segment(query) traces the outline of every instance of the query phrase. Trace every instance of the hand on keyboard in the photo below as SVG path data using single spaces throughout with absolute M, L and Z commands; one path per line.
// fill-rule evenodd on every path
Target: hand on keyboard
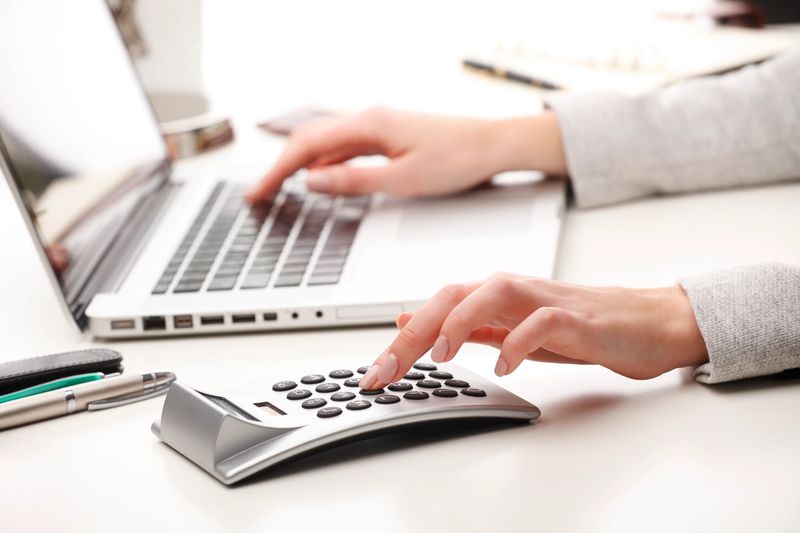
M 282 155 L 260 183 L 248 192 L 247 198 L 253 204 L 270 198 L 284 180 L 302 168 L 309 168 L 306 179 L 309 189 L 319 192 L 352 195 L 384 192 L 400 196 L 422 196 L 441 195 L 468 189 L 487 180 L 498 172 L 521 169 L 536 169 L 562 175 L 565 171 L 557 123 L 552 115 L 547 113 L 531 118 L 503 120 L 485 120 L 406 113 L 377 108 L 353 116 L 322 119 L 299 128 L 291 135 Z M 387 156 L 390 161 L 384 166 L 366 168 L 350 166 L 343 163 L 357 156 L 376 154 Z

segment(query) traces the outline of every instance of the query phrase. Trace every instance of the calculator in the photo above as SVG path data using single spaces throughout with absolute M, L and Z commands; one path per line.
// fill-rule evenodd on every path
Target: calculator
M 264 379 L 232 389 L 219 395 L 197 391 L 178 381 L 173 383 L 166 397 L 160 420 L 153 423 L 152 430 L 163 441 L 225 484 L 233 484 L 251 475 L 300 456 L 345 442 L 431 422 L 457 420 L 489 421 L 493 420 L 533 421 L 541 414 L 537 407 L 486 379 L 454 364 L 436 364 L 420 361 L 402 379 L 379 390 L 364 390 L 359 387 L 359 381 L 369 366 L 301 372 Z

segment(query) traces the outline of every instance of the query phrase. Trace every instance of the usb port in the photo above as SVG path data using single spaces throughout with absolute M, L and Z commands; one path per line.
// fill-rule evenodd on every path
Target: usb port
M 266 321 L 276 321 L 278 318 L 278 314 L 275 312 L 269 312 L 263 314 L 263 320 Z
M 200 321 L 201 325 L 220 325 L 224 324 L 224 317 L 220 315 L 216 315 L 212 316 L 201 316 Z
M 126 330 L 135 328 L 135 321 L 132 319 L 123 319 L 119 320 L 111 320 L 111 330 Z
M 192 315 L 178 315 L 174 317 L 174 326 L 176 329 L 193 328 L 193 320 Z
M 232 316 L 232 323 L 253 323 L 256 319 L 255 314 L 238 314 Z
M 143 318 L 143 329 L 146 331 L 158 331 L 166 329 L 166 319 L 162 316 L 147 316 Z

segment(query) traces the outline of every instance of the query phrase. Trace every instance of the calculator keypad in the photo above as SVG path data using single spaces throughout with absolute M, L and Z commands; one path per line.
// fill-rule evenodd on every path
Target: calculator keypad
M 274 383 L 271 388 L 277 392 L 286 392 L 286 399 L 295 401 L 302 400 L 301 406 L 308 410 L 315 410 L 318 418 L 333 418 L 343 413 L 342 408 L 327 404 L 329 400 L 333 402 L 348 402 L 343 406 L 350 411 L 368 410 L 373 404 L 384 405 L 396 404 L 406 400 L 414 402 L 430 400 L 431 395 L 440 398 L 457 398 L 461 395 L 479 399 L 488 395 L 483 389 L 472 387 L 469 382 L 455 378 L 452 373 L 438 370 L 436 365 L 420 361 L 400 381 L 390 384 L 386 387 L 390 392 L 402 393 L 402 397 L 396 394 L 388 394 L 384 389 L 372 390 L 359 389 L 359 384 L 362 375 L 369 371 L 369 366 L 361 366 L 354 372 L 348 369 L 337 369 L 330 371 L 327 375 L 315 373 L 303 376 L 299 381 L 305 385 L 315 385 L 314 392 L 321 394 L 331 394 L 327 398 L 314 396 L 311 390 L 299 387 L 295 381 L 285 380 Z M 355 391 L 341 390 L 342 386 L 354 389 L 358 388 L 358 397 Z M 344 380 L 339 382 L 330 380 Z

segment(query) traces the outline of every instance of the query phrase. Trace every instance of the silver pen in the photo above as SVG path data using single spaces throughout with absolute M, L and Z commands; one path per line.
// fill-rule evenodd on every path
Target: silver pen
M 119 406 L 153 397 L 165 393 L 176 378 L 175 374 L 168 372 L 147 373 L 107 378 L 40 394 L 0 404 L 0 430 L 85 410 L 97 410 Z

